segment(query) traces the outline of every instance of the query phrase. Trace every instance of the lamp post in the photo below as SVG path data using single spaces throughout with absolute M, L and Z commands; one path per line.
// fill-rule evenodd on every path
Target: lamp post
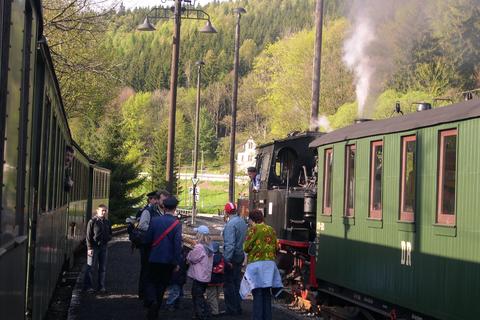
M 206 64 L 202 61 L 197 61 L 195 64 L 197 67 L 198 72 L 197 81 L 196 109 L 195 114 L 195 130 L 194 153 L 194 169 L 192 181 L 193 185 L 193 197 L 192 220 L 192 225 L 195 225 L 195 221 L 197 213 L 196 189 L 198 182 L 197 174 L 198 156 L 199 134 L 200 110 L 200 96 L 201 72 L 202 66 Z
M 240 27 L 240 23 L 241 15 L 246 13 L 246 10 L 243 8 L 237 8 L 232 11 L 237 15 L 236 26 L 235 38 L 234 61 L 234 76 L 233 83 L 232 106 L 231 135 L 230 136 L 230 161 L 229 184 L 229 202 L 234 202 L 235 198 L 235 146 L 236 124 L 237 103 L 238 91 L 238 79 L 239 59 Z
M 206 25 L 198 31 L 205 33 L 217 33 L 210 20 L 210 16 L 202 10 L 191 7 L 182 7 L 182 0 L 175 0 L 175 6 L 171 8 L 157 7 L 153 8 L 148 14 L 143 23 L 136 28 L 140 31 L 154 31 L 155 27 L 151 24 L 150 20 L 155 21 L 162 19 L 174 19 L 174 25 L 175 25 L 173 38 L 171 68 L 170 91 L 169 123 L 168 128 L 168 137 L 166 169 L 167 190 L 173 192 L 174 170 L 174 152 L 175 130 L 176 111 L 177 89 L 178 69 L 179 59 L 181 19 L 206 20 Z

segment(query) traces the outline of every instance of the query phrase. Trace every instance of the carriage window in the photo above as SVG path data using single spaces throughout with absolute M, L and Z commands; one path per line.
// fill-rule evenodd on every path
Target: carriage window
M 438 182 L 438 196 L 437 223 L 453 225 L 456 223 L 455 218 L 455 203 L 456 181 L 456 162 L 457 130 L 455 129 L 440 132 L 440 144 Z
M 57 140 L 56 142 L 57 134 L 57 123 L 55 115 L 53 118 L 51 132 L 50 134 L 51 138 L 50 150 L 49 165 L 48 178 L 49 176 L 48 189 L 48 202 L 47 206 L 49 211 L 54 209 L 54 195 L 56 190 L 55 187 L 55 175 L 56 155 L 56 150 Z
M 416 170 L 415 166 L 416 154 L 416 137 L 414 136 L 402 137 L 402 156 L 401 179 L 401 197 L 400 220 L 405 221 L 414 221 L 415 199 L 415 182 Z
M 345 176 L 345 217 L 354 217 L 354 208 L 355 186 L 355 165 L 356 145 L 347 145 L 346 148 Z
M 277 177 L 281 179 L 282 183 L 286 183 L 287 179 L 292 179 L 294 172 L 294 165 L 297 157 L 294 151 L 288 148 L 283 148 L 278 152 L 275 164 L 275 173 Z
M 324 157 L 324 180 L 323 187 L 324 185 L 323 200 L 323 214 L 331 215 L 332 193 L 332 189 L 333 185 L 332 180 L 333 156 L 333 149 L 326 149 Z
M 370 213 L 369 218 L 376 219 L 382 219 L 382 184 L 383 162 L 383 141 L 376 141 L 371 143 L 371 161 L 370 184 Z

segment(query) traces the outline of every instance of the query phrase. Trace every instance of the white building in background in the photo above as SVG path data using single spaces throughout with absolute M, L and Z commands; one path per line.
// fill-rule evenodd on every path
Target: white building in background
M 237 172 L 247 171 L 246 170 L 247 168 L 251 166 L 255 166 L 256 162 L 256 148 L 257 144 L 255 142 L 252 138 L 249 138 L 244 145 L 244 149 L 243 152 L 239 152 L 237 156 L 236 163 L 237 161 Z

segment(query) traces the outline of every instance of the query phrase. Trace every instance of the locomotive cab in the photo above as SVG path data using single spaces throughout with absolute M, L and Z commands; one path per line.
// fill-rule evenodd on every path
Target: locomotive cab
M 260 187 L 258 191 L 250 190 L 250 209 L 257 208 L 263 211 L 266 223 L 272 226 L 275 230 L 279 239 L 288 241 L 305 242 L 313 241 L 315 234 L 316 175 L 316 150 L 308 148 L 308 144 L 323 133 L 314 132 L 290 134 L 287 138 L 262 145 L 257 148 L 257 172 L 260 176 Z

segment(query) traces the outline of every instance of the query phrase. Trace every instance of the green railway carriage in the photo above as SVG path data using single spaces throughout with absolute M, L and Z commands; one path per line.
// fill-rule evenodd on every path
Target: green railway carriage
M 2 165 L 0 172 L 1 186 L 0 199 L 0 319 L 43 319 L 47 310 L 60 273 L 84 237 L 86 221 L 91 217 L 92 208 L 98 200 L 108 206 L 109 171 L 94 164 L 72 139 L 64 109 L 59 87 L 46 39 L 42 35 L 41 0 L 0 0 L 0 135 L 0 158 Z M 73 146 L 73 158 L 68 146 Z M 98 180 L 97 187 L 91 185 Z
M 480 319 L 480 209 L 480 100 L 474 100 L 385 120 L 359 123 L 319 137 L 309 146 L 318 148 L 317 259 L 316 273 L 322 290 L 382 312 L 385 316 L 404 312 L 412 319 L 436 318 L 441 319 Z

